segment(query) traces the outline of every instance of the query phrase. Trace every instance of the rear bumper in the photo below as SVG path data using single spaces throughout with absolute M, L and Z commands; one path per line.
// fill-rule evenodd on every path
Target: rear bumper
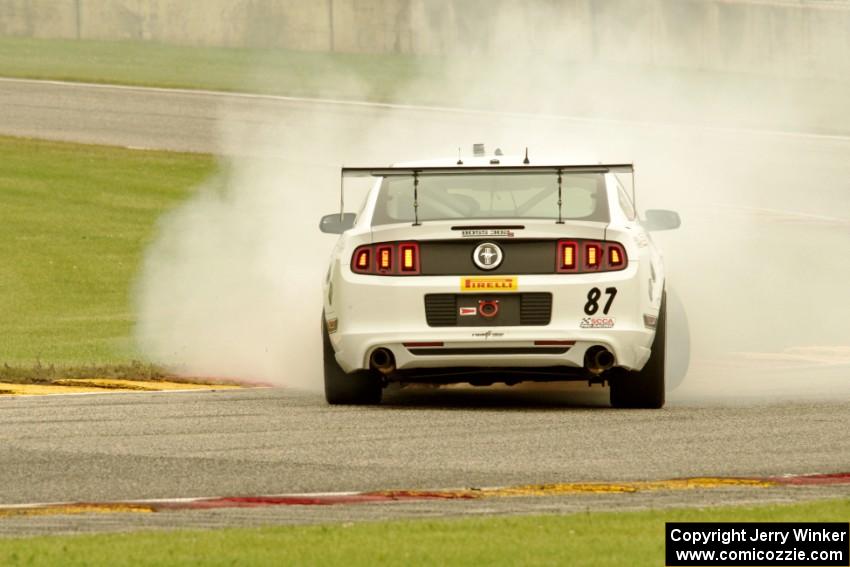
M 646 331 L 621 331 L 592 334 L 575 332 L 568 335 L 572 338 L 565 339 L 566 333 L 543 328 L 523 328 L 520 332 L 513 328 L 502 336 L 470 340 L 470 332 L 487 333 L 493 329 L 465 328 L 462 337 L 455 332 L 423 333 L 344 334 L 338 342 L 340 348 L 336 353 L 337 360 L 342 368 L 348 372 L 368 367 L 368 360 L 373 350 L 383 347 L 392 351 L 399 370 L 433 368 L 466 367 L 482 367 L 499 368 L 564 366 L 578 368 L 583 367 L 585 353 L 591 346 L 602 345 L 615 354 L 616 366 L 632 369 L 642 368 L 649 356 L 653 334 Z M 574 345 L 561 347 L 535 345 L 535 341 L 574 340 Z M 418 342 L 428 343 L 439 342 L 441 346 L 416 347 L 409 344 Z
M 398 370 L 464 367 L 500 368 L 583 367 L 586 350 L 595 345 L 604 346 L 614 354 L 616 366 L 634 370 L 642 368 L 648 359 L 655 330 L 644 325 L 644 315 L 658 315 L 660 296 L 654 304 L 648 292 L 648 282 L 638 262 L 633 262 L 626 271 L 599 274 L 518 276 L 518 292 L 548 292 L 552 294 L 552 318 L 547 326 L 430 327 L 426 322 L 424 296 L 430 293 L 459 293 L 460 276 L 437 276 L 398 278 L 358 275 L 344 269 L 338 271 L 332 279 L 332 302 L 327 292 L 325 299 L 325 318 L 337 320 L 337 330 L 330 337 L 339 364 L 347 372 L 367 368 L 370 355 L 375 349 L 383 347 L 392 351 Z M 584 311 L 589 291 L 593 288 L 616 288 L 617 293 L 607 315 L 603 315 L 604 297 L 594 318 L 607 317 L 613 325 L 609 328 L 586 328 L 588 315 Z M 570 346 L 536 345 L 536 341 L 575 341 Z M 410 343 L 443 343 L 438 346 L 411 346 Z

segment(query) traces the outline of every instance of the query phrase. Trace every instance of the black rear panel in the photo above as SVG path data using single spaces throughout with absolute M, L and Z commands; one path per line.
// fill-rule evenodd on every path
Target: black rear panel
M 438 275 L 507 274 L 511 275 L 522 274 L 551 274 L 556 272 L 557 240 L 517 239 L 470 239 L 468 240 L 420 240 L 421 275 Z M 501 265 L 492 270 L 480 270 L 473 261 L 473 250 L 483 242 L 495 242 L 501 247 L 504 255 Z
M 540 326 L 549 324 L 551 319 L 552 305 L 552 293 L 523 293 L 521 296 L 521 325 L 535 325 Z
M 426 319 L 429 326 L 436 327 L 457 326 L 458 311 L 456 304 L 456 294 L 427 294 L 425 297 L 425 303 Z
M 552 294 L 543 293 L 480 294 L 425 294 L 425 308 L 427 324 L 432 327 L 483 326 L 544 326 L 550 324 L 552 307 Z M 480 308 L 484 303 L 495 303 L 499 306 L 496 314 L 490 317 L 482 316 Z

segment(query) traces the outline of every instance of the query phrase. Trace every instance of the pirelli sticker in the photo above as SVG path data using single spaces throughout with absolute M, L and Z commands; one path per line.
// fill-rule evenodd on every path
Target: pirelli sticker
M 460 287 L 462 292 L 510 292 L 518 290 L 518 277 L 461 277 Z

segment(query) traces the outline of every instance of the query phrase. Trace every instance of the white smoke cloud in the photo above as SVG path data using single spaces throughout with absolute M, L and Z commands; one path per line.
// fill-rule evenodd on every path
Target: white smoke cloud
M 682 99 L 694 93 L 675 83 L 597 68 L 592 61 L 560 73 L 563 46 L 557 25 L 546 28 L 544 17 L 534 19 L 535 56 L 509 50 L 492 60 L 456 58 L 448 73 L 459 107 L 496 106 L 512 110 L 505 114 L 383 110 L 351 106 L 280 105 L 269 102 L 221 107 L 221 171 L 182 206 L 161 219 L 158 236 L 147 253 L 137 289 L 138 340 L 145 355 L 187 374 L 260 380 L 298 387 L 321 388 L 319 327 L 321 282 L 334 239 L 317 231 L 318 217 L 336 208 L 339 166 L 452 155 L 457 147 L 480 142 L 518 154 L 526 145 L 545 155 L 593 155 L 602 160 L 636 162 L 638 208 L 673 208 L 683 214 L 683 229 L 655 237 L 665 251 L 670 281 L 685 307 L 690 329 L 690 371 L 684 385 L 672 398 L 683 401 L 753 399 L 850 397 L 850 363 L 843 354 L 850 343 L 850 303 L 841 297 L 850 273 L 850 192 L 848 170 L 850 140 L 758 134 L 735 129 L 750 122 L 750 110 L 758 101 L 725 98 L 705 105 L 724 128 L 704 129 L 701 116 L 682 116 Z M 530 34 L 508 4 L 485 36 L 498 45 Z M 446 83 L 430 78 L 397 87 L 396 102 L 439 96 Z M 619 106 L 643 109 L 625 122 L 559 118 L 553 115 L 610 116 Z M 684 334 L 680 315 L 670 333 L 670 356 L 682 355 Z M 779 124 L 804 122 L 810 108 L 795 117 L 786 106 L 765 118 Z M 358 78 L 340 68 L 340 80 L 355 84 Z M 713 86 L 704 76 L 699 83 L 703 97 Z M 811 363 L 800 365 L 800 353 L 814 353 Z

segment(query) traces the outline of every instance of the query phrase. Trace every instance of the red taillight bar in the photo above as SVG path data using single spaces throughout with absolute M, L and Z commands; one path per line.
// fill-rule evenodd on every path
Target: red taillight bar
M 555 264 L 555 273 L 580 273 L 618 271 L 627 268 L 628 258 L 624 246 L 618 242 L 580 239 L 557 240 Z M 351 259 L 351 271 L 361 274 L 393 276 L 421 275 L 421 256 L 419 243 L 414 241 L 387 242 L 361 246 L 355 249 Z
M 394 247 L 390 245 L 380 245 L 376 247 L 376 268 L 378 273 L 384 274 L 393 273 L 393 257 L 395 253 Z
M 617 242 L 588 240 L 559 240 L 557 246 L 556 271 L 560 273 L 580 273 L 616 271 L 626 269 L 628 261 L 624 246 Z
M 558 256 L 556 262 L 556 267 L 558 272 L 577 272 L 579 261 L 579 242 L 563 240 L 558 242 Z
M 360 247 L 355 252 L 352 258 L 352 270 L 361 273 L 368 273 L 371 268 L 371 247 Z
M 353 272 L 362 274 L 385 275 L 418 275 L 420 271 L 420 261 L 419 246 L 417 242 L 390 242 L 373 245 L 366 245 L 358 247 L 352 255 L 351 268 Z
M 601 268 L 604 259 L 601 246 L 594 242 L 586 242 L 583 247 L 584 251 L 584 269 L 588 271 L 592 270 L 597 271 Z
M 607 251 L 607 256 L 608 262 L 610 266 L 618 267 L 624 265 L 625 261 L 625 252 L 620 245 L 609 245 Z
M 409 274 L 420 274 L 420 262 L 419 245 L 415 242 L 406 242 L 398 245 L 399 255 L 399 260 L 398 264 L 400 273 Z

